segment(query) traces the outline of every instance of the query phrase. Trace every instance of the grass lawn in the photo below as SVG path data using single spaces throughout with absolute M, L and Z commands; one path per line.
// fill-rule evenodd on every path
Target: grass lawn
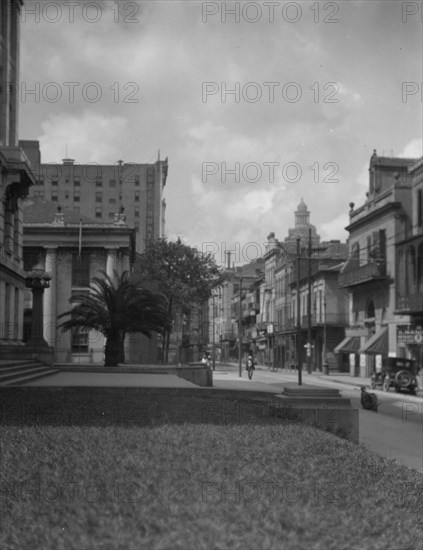
M 325 432 L 301 425 L 167 425 L 153 428 L 131 427 L 0 427 L 1 455 L 0 548 L 26 550 L 149 549 L 219 550 L 228 549 L 259 550 L 421 549 L 423 544 L 423 476 L 393 461 L 371 454 L 362 448 Z

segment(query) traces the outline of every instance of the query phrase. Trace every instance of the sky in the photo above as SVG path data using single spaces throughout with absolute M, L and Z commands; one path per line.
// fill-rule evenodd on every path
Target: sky
M 302 197 L 311 212 L 310 219 L 323 239 L 347 239 L 349 203 L 363 204 L 368 186 L 368 166 L 374 148 L 380 156 L 422 157 L 422 3 L 392 1 L 276 2 L 123 1 L 26 1 L 21 16 L 21 44 L 19 138 L 40 140 L 43 163 L 59 162 L 67 156 L 80 163 L 114 164 L 120 158 L 125 162 L 150 163 L 168 156 L 169 170 L 164 195 L 167 203 L 166 232 L 169 239 L 180 237 L 188 244 L 215 255 L 217 263 L 225 262 L 225 251 L 233 251 L 232 260 L 241 265 L 262 255 L 270 231 L 283 241 L 294 222 L 294 212 Z

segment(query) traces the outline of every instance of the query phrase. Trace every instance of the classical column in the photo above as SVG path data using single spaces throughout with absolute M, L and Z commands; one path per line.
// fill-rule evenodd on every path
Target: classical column
M 50 283 L 50 287 L 45 289 L 44 296 L 44 313 L 43 318 L 44 332 L 44 336 L 49 346 L 55 346 L 56 340 L 56 286 L 57 247 L 51 247 L 46 250 L 45 270 L 51 275 L 52 279 Z
M 110 248 L 108 249 L 107 250 L 106 271 L 106 272 L 108 276 L 113 277 L 114 275 L 114 270 L 120 271 L 118 270 L 117 261 L 117 250 L 115 249 Z

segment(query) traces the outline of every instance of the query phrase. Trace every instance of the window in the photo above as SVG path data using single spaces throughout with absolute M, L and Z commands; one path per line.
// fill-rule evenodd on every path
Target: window
M 58 186 L 58 180 L 52 180 L 51 182 L 51 186 Z
M 65 183 L 69 183 L 69 179 L 67 176 L 65 179 Z
M 103 183 L 102 185 L 102 181 L 101 179 L 97 179 L 96 182 L 96 187 L 102 187 Z
M 74 181 L 74 185 L 75 187 L 79 187 L 80 185 L 80 181 L 79 179 L 75 179 Z
M 370 263 L 372 260 L 372 238 L 373 237 L 369 236 L 367 238 L 367 261 Z
M 69 199 L 69 193 L 67 190 L 65 193 L 65 199 Z
M 135 217 L 139 217 L 140 214 L 139 209 L 140 208 L 135 208 L 134 215 L 135 213 Z
M 78 195 L 74 195 L 74 202 L 80 202 L 80 196 Z
M 72 329 L 71 334 L 71 339 L 72 353 L 87 353 L 89 345 L 89 333 L 88 329 L 80 327 Z M 72 295 L 78 294 L 89 295 L 89 290 L 73 290 Z
M 97 218 L 101 218 L 102 216 L 102 209 L 100 208 L 96 208 L 95 211 L 95 217 Z
M 109 204 L 114 204 L 116 203 L 116 199 L 114 198 L 109 198 Z
M 72 336 L 72 343 L 71 341 L 72 349 L 72 353 L 88 353 L 88 344 L 89 334 L 87 329 L 81 327 L 79 328 L 75 328 L 71 330 Z
M 78 252 L 74 252 L 72 256 L 72 286 L 89 286 L 90 282 L 90 259 L 91 261 L 90 252 L 82 250 L 80 257 Z
M 58 200 L 58 196 L 57 192 L 52 192 L 51 197 L 51 201 L 57 202 Z
M 96 203 L 102 202 L 102 193 L 100 192 L 96 192 L 95 197 L 95 202 L 98 202 Z
M 139 230 L 140 226 L 139 222 L 135 222 L 134 225 L 135 230 Z
M 134 198 L 135 202 L 139 202 L 140 196 L 139 191 L 137 191 L 135 192 L 135 196 Z
M 114 179 L 110 179 L 109 182 L 109 187 L 116 187 L 116 181 Z
M 140 180 L 139 176 L 135 176 L 135 186 L 139 187 L 140 185 Z
M 109 213 L 109 218 L 112 219 L 114 219 L 114 215 L 116 215 L 112 212 Z
M 147 175 L 150 176 L 154 176 L 154 168 L 149 167 L 151 168 L 147 168 Z

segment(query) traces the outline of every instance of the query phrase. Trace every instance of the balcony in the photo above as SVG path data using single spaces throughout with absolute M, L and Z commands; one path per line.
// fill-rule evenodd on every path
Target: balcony
M 386 263 L 369 263 L 367 264 L 354 269 L 354 268 L 339 274 L 338 282 L 340 287 L 343 288 L 351 287 L 368 283 L 375 281 L 387 280 L 386 269 Z
M 313 313 L 311 317 L 311 327 L 319 326 L 323 326 L 325 324 L 329 326 L 334 325 L 340 326 L 344 326 L 348 325 L 348 313 L 342 312 L 326 313 L 326 319 L 323 312 L 317 315 Z M 301 325 L 303 329 L 308 328 L 308 316 L 304 314 L 301 318 Z
M 423 292 L 411 294 L 404 296 L 396 295 L 396 308 L 395 313 L 403 315 L 418 314 L 423 314 Z

